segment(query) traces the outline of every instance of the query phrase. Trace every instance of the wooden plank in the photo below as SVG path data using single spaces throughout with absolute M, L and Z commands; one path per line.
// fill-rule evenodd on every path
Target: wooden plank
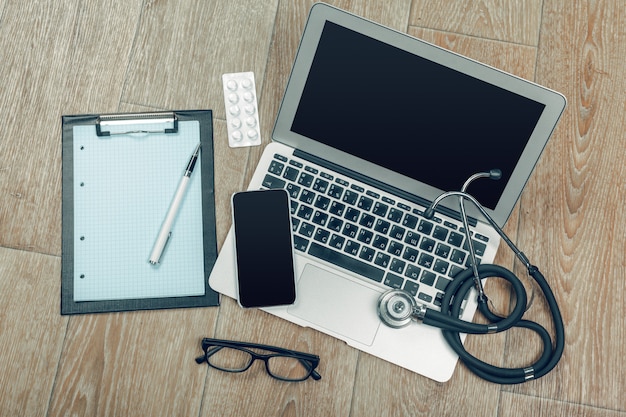
M 197 415 L 200 407 L 206 370 L 195 363 L 194 359 L 201 351 L 199 346 L 202 337 L 213 332 L 217 308 L 161 310 L 96 315 L 72 316 L 68 328 L 66 342 L 57 372 L 57 378 L 50 402 L 49 415 L 87 415 L 91 416 L 136 415 L 152 416 Z
M 626 377 L 623 371 L 623 359 L 626 354 L 626 335 L 623 324 L 626 268 L 626 218 L 621 211 L 624 205 L 626 169 L 623 162 L 626 151 L 626 121 L 619 115 L 624 109 L 624 93 L 626 89 L 626 69 L 623 58 L 626 54 L 626 15 L 622 1 L 578 2 L 564 2 L 550 0 L 545 3 L 536 79 L 541 83 L 564 93 L 569 100 L 567 109 L 535 173 L 536 181 L 531 182 L 523 198 L 520 228 L 520 244 L 530 259 L 537 263 L 554 289 L 562 311 L 566 327 L 566 346 L 563 359 L 554 373 L 537 382 L 514 388 L 516 392 L 568 402 L 624 411 L 623 393 L 626 389 Z M 544 306 L 539 305 L 531 310 L 536 319 L 549 323 Z M 520 334 L 510 340 L 511 345 L 519 344 L 526 335 Z
M 123 101 L 136 104 L 168 109 L 179 108 L 213 108 L 217 118 L 225 119 L 221 74 L 226 73 L 252 71 L 256 74 L 257 90 L 262 91 L 267 54 L 272 34 L 277 1 L 262 1 L 246 0 L 223 2 L 201 2 L 189 0 L 185 1 L 169 1 L 147 2 L 144 8 L 141 24 L 138 31 Z
M 60 275 L 61 263 L 59 257 L 55 257 L 0 247 L 0 360 L 2 367 L 0 374 L 0 414 L 16 416 L 41 416 L 46 415 L 49 397 L 53 388 L 57 364 L 61 355 L 68 319 L 59 315 Z
M 414 0 L 409 24 L 416 26 L 488 39 L 491 39 L 533 46 L 538 44 L 543 2 L 539 0 L 518 1 L 506 2 L 495 0 L 473 0 L 469 1 L 443 0 L 438 1 L 435 8 L 431 1 L 423 0 Z
M 141 1 L 128 2 L 121 1 L 111 3 L 67 1 L 53 3 L 10 3 L 4 8 L 0 28 L 0 77 L 3 81 L 3 91 L 0 97 L 0 111 L 5 119 L 0 147 L 0 245 L 51 254 L 61 254 L 61 115 L 81 112 L 116 110 L 125 74 L 125 68 Z
M 473 37 L 446 32 L 427 30 L 416 27 L 411 27 L 408 33 L 413 36 L 449 50 L 453 51 L 491 66 L 513 74 L 522 78 L 533 81 L 535 77 L 535 69 L 534 64 L 536 60 L 537 48 L 523 45 L 513 45 L 508 43 L 486 39 L 477 39 Z
M 512 415 L 530 415 L 535 417 L 624 417 L 623 408 L 619 411 L 582 405 L 573 403 L 552 400 L 544 398 L 513 394 L 504 392 L 501 398 L 501 404 L 499 408 L 502 412 L 501 414 Z

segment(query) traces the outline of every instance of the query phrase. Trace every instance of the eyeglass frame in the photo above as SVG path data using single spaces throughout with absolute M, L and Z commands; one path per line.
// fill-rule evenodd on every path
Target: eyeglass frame
M 299 382 L 304 381 L 310 377 L 316 380 L 321 380 L 321 375 L 315 369 L 319 365 L 320 359 L 318 355 L 302 352 L 274 346 L 252 343 L 209 338 L 202 338 L 202 348 L 205 354 L 195 359 L 198 364 L 206 362 L 209 367 L 222 371 L 232 373 L 241 373 L 247 371 L 257 359 L 264 362 L 266 373 L 275 379 L 288 382 Z M 268 360 L 274 357 L 286 357 L 298 359 L 309 372 L 304 378 L 295 379 L 283 378 L 271 373 Z M 239 350 L 248 353 L 252 358 L 244 368 L 240 369 L 223 369 L 209 362 L 209 357 L 218 351 L 222 348 L 229 348 Z M 250 349 L 256 349 L 274 352 L 270 354 L 260 354 Z M 208 350 L 212 347 L 220 348 L 210 351 Z

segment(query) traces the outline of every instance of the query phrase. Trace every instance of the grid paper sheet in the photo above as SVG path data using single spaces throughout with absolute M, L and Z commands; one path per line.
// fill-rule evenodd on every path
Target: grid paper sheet
M 170 238 L 159 265 L 150 265 L 148 258 L 189 159 L 200 140 L 198 121 L 180 121 L 178 133 L 157 135 L 133 134 L 98 137 L 93 126 L 74 126 L 74 175 L 74 297 L 75 301 L 117 300 L 143 298 L 176 297 L 205 295 L 204 274 L 201 169 L 200 159 L 196 165 L 174 224 Z

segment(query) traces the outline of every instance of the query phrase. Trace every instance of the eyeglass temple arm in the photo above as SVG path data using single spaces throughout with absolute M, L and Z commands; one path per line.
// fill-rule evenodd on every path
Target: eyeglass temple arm
M 311 377 L 315 380 L 319 380 L 321 379 L 321 375 L 313 369 L 311 363 L 303 359 L 299 359 L 299 360 L 304 367 L 309 371 L 311 372 Z

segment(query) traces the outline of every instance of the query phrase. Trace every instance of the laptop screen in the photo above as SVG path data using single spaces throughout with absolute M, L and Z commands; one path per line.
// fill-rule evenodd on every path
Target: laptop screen
M 460 189 L 468 177 L 477 172 L 500 169 L 503 175 L 499 181 L 476 180 L 468 189 L 485 207 L 497 224 L 504 225 L 515 205 L 566 105 L 563 95 L 532 82 L 326 4 L 317 3 L 312 6 L 299 46 L 272 133 L 272 139 L 298 151 L 302 157 L 320 158 L 336 167 L 365 176 L 376 186 L 386 186 L 388 191 L 423 205 L 433 200 L 443 192 Z M 452 211 L 458 211 L 458 199 L 445 199 L 441 205 Z M 469 215 L 480 219 L 480 212 L 469 203 L 466 207 Z
M 498 168 L 503 174 L 500 181 L 477 181 L 468 189 L 485 207 L 495 208 L 545 108 L 543 104 L 331 22 L 326 20 L 291 126 L 291 131 L 363 159 L 441 190 L 458 190 L 469 176 L 477 172 Z

